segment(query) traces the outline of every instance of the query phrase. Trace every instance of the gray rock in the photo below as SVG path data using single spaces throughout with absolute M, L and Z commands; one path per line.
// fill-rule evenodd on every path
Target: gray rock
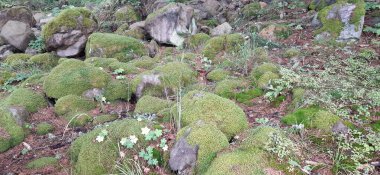
M 313 18 L 311 23 L 311 27 L 315 28 L 319 28 L 322 27 L 322 23 L 318 20 L 318 13 L 316 13 Z
M 211 31 L 211 36 L 217 36 L 226 34 L 230 34 L 232 32 L 232 28 L 228 22 L 224 22 L 224 23 L 219 25 L 213 29 Z
M 2 46 L 6 44 L 6 43 L 2 38 L 1 36 L 0 39 L 0 46 Z
M 91 100 L 95 100 L 96 98 L 101 96 L 103 95 L 103 91 L 102 89 L 94 88 L 92 89 L 90 89 L 84 92 L 82 96 L 87 99 Z
M 34 37 L 33 33 L 29 25 L 25 23 L 17 21 L 9 20 L 3 27 L 1 31 L 1 35 L 5 41 L 20 50 L 23 51 L 27 48 L 29 43 Z
M 133 30 L 132 29 L 140 28 L 144 28 L 145 26 L 145 21 L 138 21 L 140 22 L 136 22 L 130 25 L 129 28 L 129 29 Z
M 38 51 L 30 47 L 29 47 L 25 50 L 25 54 L 35 55 L 38 54 Z
M 29 116 L 29 114 L 25 107 L 16 106 L 12 106 L 8 108 L 9 111 L 13 117 L 16 121 L 16 122 L 19 126 L 23 126 L 25 122 L 25 121 Z
M 145 29 L 150 36 L 155 40 L 160 43 L 171 44 L 171 45 L 180 46 L 183 44 L 185 35 L 195 34 L 197 29 L 193 15 L 195 10 L 191 7 L 180 3 L 172 3 L 158 10 L 154 13 L 150 14 L 147 18 L 145 22 Z
M 341 121 L 339 121 L 335 124 L 334 125 L 332 129 L 332 132 L 335 134 L 347 134 L 348 132 L 348 127 L 344 125 Z
M 152 58 L 154 58 L 156 54 L 157 54 L 159 50 L 159 46 L 157 42 L 154 40 L 152 40 L 147 46 L 149 52 L 149 56 Z
M 11 45 L 2 45 L 4 46 L 0 46 L 0 60 L 4 59 L 9 55 L 13 54 L 17 49 Z
M 45 18 L 46 16 L 46 14 L 42 12 L 37 12 L 39 13 L 35 13 L 33 16 L 36 22 L 36 25 L 39 26 L 40 26 L 40 20 Z
M 18 6 L 20 7 L 16 7 L 5 9 L 1 11 L 0 12 L 0 30 L 8 21 L 12 20 L 26 23 L 27 24 L 31 27 L 33 27 L 36 23 L 31 10 L 26 7 Z
M 57 43 L 50 43 L 51 45 L 56 44 L 61 46 L 57 47 L 56 51 L 58 56 L 63 57 L 70 57 L 78 55 L 82 52 L 85 47 L 87 40 L 87 36 L 80 30 L 73 30 L 66 33 L 60 33 L 54 34 L 51 41 L 55 41 Z

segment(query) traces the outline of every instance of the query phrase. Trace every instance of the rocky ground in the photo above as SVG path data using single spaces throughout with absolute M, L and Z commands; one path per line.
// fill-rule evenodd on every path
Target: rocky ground
M 329 1 L 325 0 L 288 1 L 276 0 L 255 1 L 211 0 L 167 1 L 163 0 L 91 1 L 61 0 L 57 2 L 11 1 L 0 2 L 0 119 L 0 174 L 7 174 L 241 174 L 328 174 L 380 174 L 380 76 L 380 3 L 374 1 L 352 0 Z

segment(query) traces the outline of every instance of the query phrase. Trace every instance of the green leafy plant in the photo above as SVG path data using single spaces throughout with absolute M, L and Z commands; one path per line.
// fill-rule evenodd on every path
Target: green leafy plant
M 267 124 L 269 121 L 269 119 L 267 118 L 256 118 L 255 121 L 260 124 L 263 125 Z
M 35 40 L 29 41 L 31 42 L 27 45 L 30 47 L 35 50 L 39 53 L 42 53 L 45 49 L 45 44 L 44 39 L 40 36 L 41 37 L 37 37 Z
M 108 135 L 108 131 L 106 130 L 102 130 L 98 135 L 96 138 L 96 141 L 99 142 L 103 142 Z
M 363 29 L 364 32 L 368 32 L 378 35 L 376 36 L 380 36 L 380 23 L 378 23 L 373 26 L 375 27 L 371 27 L 367 26 Z

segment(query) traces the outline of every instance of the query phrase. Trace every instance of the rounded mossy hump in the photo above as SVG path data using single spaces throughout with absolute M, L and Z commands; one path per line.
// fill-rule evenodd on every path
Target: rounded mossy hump
M 247 135 L 245 139 L 242 142 L 239 147 L 239 149 L 250 152 L 258 150 L 264 150 L 265 145 L 267 144 L 270 139 L 270 135 L 274 133 L 282 134 L 281 133 L 277 128 L 276 128 L 269 126 L 260 126 L 252 129 L 250 129 L 243 134 L 243 135 Z
M 109 69 L 110 67 L 111 71 L 114 71 L 118 69 L 122 69 L 124 70 L 123 74 L 136 74 L 140 72 L 139 68 L 138 68 L 132 64 L 131 63 L 127 63 L 116 61 L 118 62 L 113 62 L 110 64 L 109 65 Z
M 242 44 L 244 44 L 244 39 L 242 35 L 237 33 L 233 34 L 223 35 L 215 37 L 214 37 L 208 40 L 205 45 L 202 52 L 204 56 L 213 61 L 216 60 L 216 56 L 221 53 L 223 52 L 230 53 L 237 52 L 239 51 Z
M 144 39 L 146 35 L 146 33 L 144 29 L 140 28 L 135 28 L 131 29 L 124 31 L 120 35 L 126 36 L 140 40 L 144 40 Z
M 149 56 L 143 56 L 143 57 L 136 59 L 133 60 L 128 62 L 130 64 L 138 68 L 149 70 L 153 69 L 155 65 L 156 63 L 157 65 L 158 59 L 147 57 Z
M 261 6 L 259 2 L 253 2 L 249 4 L 248 4 L 243 7 L 242 12 L 244 18 L 254 18 L 258 16 L 258 14 L 259 16 L 261 12 L 260 9 L 261 11 Z
M 268 162 L 266 153 L 262 151 L 250 152 L 237 150 L 232 152 L 222 154 L 215 158 L 206 172 L 205 175 L 234 175 L 238 174 L 245 175 L 266 175 L 265 168 L 269 167 L 269 162 Z
M 94 33 L 89 36 L 86 46 L 86 58 L 95 57 L 116 58 L 119 60 L 127 59 L 131 60 L 135 57 L 139 57 L 143 56 L 148 55 L 148 53 L 143 43 L 135 38 L 109 33 Z M 132 58 L 126 58 L 130 56 Z
M 139 122 L 133 119 L 123 119 L 125 120 L 116 121 L 112 122 L 107 125 L 95 129 L 81 136 L 74 141 L 71 145 L 69 152 L 72 163 L 73 162 L 76 174 L 95 174 L 93 175 L 115 173 L 115 168 L 116 161 L 119 157 L 119 151 L 118 144 L 122 138 L 127 137 L 134 135 L 138 137 L 138 144 L 142 146 L 146 145 L 146 141 L 141 134 L 141 128 L 146 126 L 146 122 Z M 95 140 L 96 138 L 102 130 L 106 130 L 108 133 L 103 142 L 96 142 Z M 127 158 L 131 158 L 132 154 L 126 153 Z
M 4 152 L 13 147 L 19 144 L 23 141 L 26 134 L 25 133 L 22 127 L 18 125 L 16 121 L 12 116 L 10 112 L 5 109 L 1 108 L 0 109 L 0 134 L 1 132 L 0 139 L 0 153 Z
M 102 88 L 106 86 L 111 79 L 111 76 L 104 71 L 100 69 L 87 64 L 82 61 L 74 59 L 70 59 L 64 61 L 54 68 L 46 78 L 43 85 L 45 92 L 48 97 L 55 98 L 59 98 L 70 94 L 77 95 L 81 95 L 85 91 L 92 88 Z
M 144 87 L 141 93 L 142 96 L 148 95 L 158 97 L 164 97 L 164 88 L 161 83 L 161 85 L 152 85 L 144 86 Z M 131 84 L 132 91 L 135 95 L 137 91 L 137 87 L 142 83 L 144 76 L 147 76 L 154 75 L 154 71 L 152 70 L 148 70 L 139 74 L 135 77 L 133 79 L 131 83 Z
M 294 88 L 292 91 L 292 101 L 291 103 L 287 108 L 288 111 L 293 112 L 301 106 L 303 102 L 306 91 L 305 89 L 301 88 Z
M 123 79 L 125 80 L 114 80 L 110 81 L 106 87 L 105 87 L 103 96 L 105 97 L 107 101 L 124 100 L 128 101 L 129 100 L 130 100 L 132 95 L 131 84 L 128 79 Z
M 193 83 L 196 79 L 196 74 L 188 64 L 182 62 L 178 62 L 174 61 L 176 62 L 170 62 L 165 64 L 161 66 L 156 67 L 153 71 L 158 73 L 160 75 L 160 79 L 163 86 L 163 87 L 168 88 L 175 88 L 184 87 Z
M 86 99 L 82 97 L 75 95 L 69 95 L 62 97 L 57 100 L 54 109 L 56 114 L 57 113 L 59 115 L 65 115 L 70 113 L 81 112 L 85 112 L 95 108 L 96 107 L 96 103 L 92 101 Z
M 42 53 L 44 54 L 39 54 L 32 56 L 29 60 L 30 63 L 38 66 L 44 69 L 50 69 L 58 65 L 58 62 L 59 58 L 55 55 L 51 53 Z
M 248 82 L 243 80 L 244 79 L 226 79 L 216 83 L 215 91 L 215 95 L 216 94 L 222 97 L 229 98 L 234 98 L 239 89 L 244 89 L 248 87 Z
M 253 60 L 255 64 L 260 65 L 265 63 L 270 62 L 270 61 L 267 49 L 263 47 L 259 47 L 255 49 L 254 50 L 254 58 Z
M 48 41 L 55 33 L 59 32 L 63 29 L 66 31 L 70 30 L 79 29 L 82 27 L 90 28 L 91 27 L 97 26 L 97 23 L 92 17 L 91 11 L 85 8 L 69 8 L 64 10 L 56 17 L 43 26 L 41 34 L 45 41 Z M 85 26 L 77 25 L 81 24 Z
M 25 107 L 28 112 L 32 113 L 36 112 L 41 108 L 47 107 L 47 102 L 45 98 L 42 94 L 35 92 L 32 90 L 25 88 L 19 88 L 15 90 L 6 98 L 4 103 L 8 106 L 20 106 Z
M 332 132 L 332 128 L 337 122 L 341 120 L 338 116 L 335 115 L 328 111 L 322 110 L 320 110 L 312 117 L 311 122 L 311 127 L 314 128 L 315 128 L 327 133 Z
M 58 166 L 59 162 L 59 160 L 57 158 L 53 157 L 43 157 L 36 159 L 29 162 L 26 166 L 26 168 L 31 169 L 38 169 L 43 168 L 49 166 Z
M 43 74 L 35 74 L 31 76 L 21 83 L 20 87 L 26 88 L 29 87 L 39 86 L 43 86 L 43 84 L 45 77 L 49 74 L 45 73 Z
M 86 58 L 84 62 L 92 65 L 95 67 L 97 67 L 108 68 L 110 64 L 115 63 L 113 62 L 118 62 L 118 60 L 114 58 L 102 58 L 96 57 L 92 57 L 90 58 Z
M 218 68 L 213 70 L 207 74 L 207 79 L 215 82 L 221 81 L 225 79 L 229 76 L 230 76 L 231 73 L 229 71 L 222 69 Z
M 314 106 L 310 107 L 302 108 L 296 110 L 295 112 L 288 114 L 281 119 L 282 122 L 288 125 L 297 125 L 302 124 L 306 127 L 308 128 L 311 127 L 311 123 L 312 117 L 321 109 L 318 107 L 313 107 Z
M 192 35 L 186 39 L 185 43 L 184 43 L 187 48 L 191 49 L 195 49 L 199 48 L 205 44 L 211 37 L 208 35 L 204 33 L 196 33 L 198 34 Z
M 46 122 L 41 122 L 43 123 L 39 123 L 36 127 L 36 134 L 39 135 L 44 135 L 52 132 L 53 130 L 54 132 L 54 126 Z
M 287 49 L 283 54 L 284 57 L 287 58 L 291 58 L 298 57 L 300 54 L 300 50 L 296 48 L 289 48 L 291 49 Z
M 13 76 L 14 76 L 14 73 L 10 70 L 0 70 L 0 84 L 4 84 L 7 80 Z
M 140 14 L 136 11 L 132 5 L 127 5 L 117 10 L 114 15 L 116 20 L 117 21 L 130 23 L 129 22 L 139 21 L 141 18 Z
M 64 119 L 68 122 L 69 126 L 74 127 L 83 127 L 88 124 L 92 122 L 93 120 L 93 116 L 90 115 L 89 112 L 71 112 L 73 113 L 69 113 L 63 116 Z
M 170 108 L 173 104 L 173 102 L 168 100 L 160 99 L 160 98 L 147 95 L 146 95 L 141 98 L 138 101 L 135 108 L 134 112 L 137 113 L 142 114 L 146 113 L 151 114 L 156 114 L 160 111 L 166 108 Z
M 194 122 L 178 131 L 177 136 L 177 140 L 183 136 L 187 132 L 189 128 L 191 129 L 189 134 L 186 138 L 186 140 L 190 145 L 194 146 L 198 145 L 199 147 L 197 159 L 197 163 L 196 170 L 197 174 L 202 174 L 206 172 L 212 161 L 216 156 L 217 153 L 223 149 L 228 147 L 229 143 L 227 138 L 214 124 L 210 124 L 200 120 Z
M 33 55 L 20 53 L 18 54 L 12 54 L 7 56 L 5 60 L 5 63 L 13 67 L 15 67 L 27 64 L 29 60 L 32 56 Z
M 217 124 L 217 127 L 228 137 L 226 138 L 231 138 L 237 134 L 241 132 L 248 127 L 248 123 L 247 119 L 243 110 L 232 101 L 214 94 L 206 92 L 200 91 L 190 91 L 183 97 L 181 102 L 182 108 L 182 113 L 181 122 L 183 126 L 186 126 L 193 122 L 200 120 L 211 123 Z
M 281 77 L 277 74 L 272 72 L 265 72 L 256 82 L 257 86 L 260 88 L 265 89 L 272 81 L 280 78 Z
M 253 69 L 251 73 L 250 78 L 255 81 L 256 80 L 258 80 L 264 73 L 268 72 L 272 72 L 278 74 L 279 72 L 279 67 L 272 63 L 265 63 L 258 66 L 259 67 L 253 68 Z

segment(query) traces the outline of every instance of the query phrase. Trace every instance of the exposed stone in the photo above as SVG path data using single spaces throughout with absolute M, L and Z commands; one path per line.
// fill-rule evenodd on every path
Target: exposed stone
M 188 35 L 196 33 L 196 27 L 195 20 L 193 17 L 194 10 L 192 7 L 179 3 L 172 3 L 160 9 L 153 13 L 148 16 L 145 22 L 145 29 L 153 39 L 160 43 L 171 44 L 177 46 L 181 46 L 184 41 L 183 35 Z
M 103 92 L 103 90 L 102 89 L 94 88 L 92 89 L 86 90 L 83 94 L 82 96 L 87 99 L 92 100 L 94 100 L 99 97 L 102 96 Z
M 232 32 L 232 28 L 228 22 L 226 22 L 218 26 L 211 30 L 211 35 L 213 36 L 217 36 L 226 34 L 230 34 Z
M 342 121 L 338 121 L 332 128 L 332 132 L 335 134 L 347 134 L 348 132 L 348 127 L 343 124 Z
M 9 107 L 8 108 L 8 109 L 12 116 L 15 120 L 18 125 L 22 127 L 23 126 L 25 121 L 28 117 L 29 116 L 29 112 L 27 111 L 25 107 L 17 106 L 11 106 Z
M 2 45 L 4 46 L 0 46 L 0 60 L 3 59 L 4 59 L 9 55 L 13 54 L 17 49 L 11 45 Z
M 159 46 L 155 40 L 153 40 L 146 46 L 148 47 L 149 55 L 151 58 L 155 57 L 155 56 L 159 51 Z
M 39 13 L 35 13 L 33 16 L 36 22 L 36 25 L 40 25 L 40 20 L 45 18 L 46 16 L 46 14 L 42 12 L 37 12 Z
M 27 48 L 29 43 L 34 37 L 33 33 L 29 25 L 29 24 L 17 21 L 9 20 L 3 27 L 1 31 L 1 35 L 5 41 L 20 50 L 23 51 Z
M 15 7 L 7 9 L 0 11 L 0 29 L 10 20 L 12 20 L 26 23 L 27 24 L 31 27 L 35 25 L 36 23 L 31 10 L 26 7 L 18 6 L 20 7 Z

